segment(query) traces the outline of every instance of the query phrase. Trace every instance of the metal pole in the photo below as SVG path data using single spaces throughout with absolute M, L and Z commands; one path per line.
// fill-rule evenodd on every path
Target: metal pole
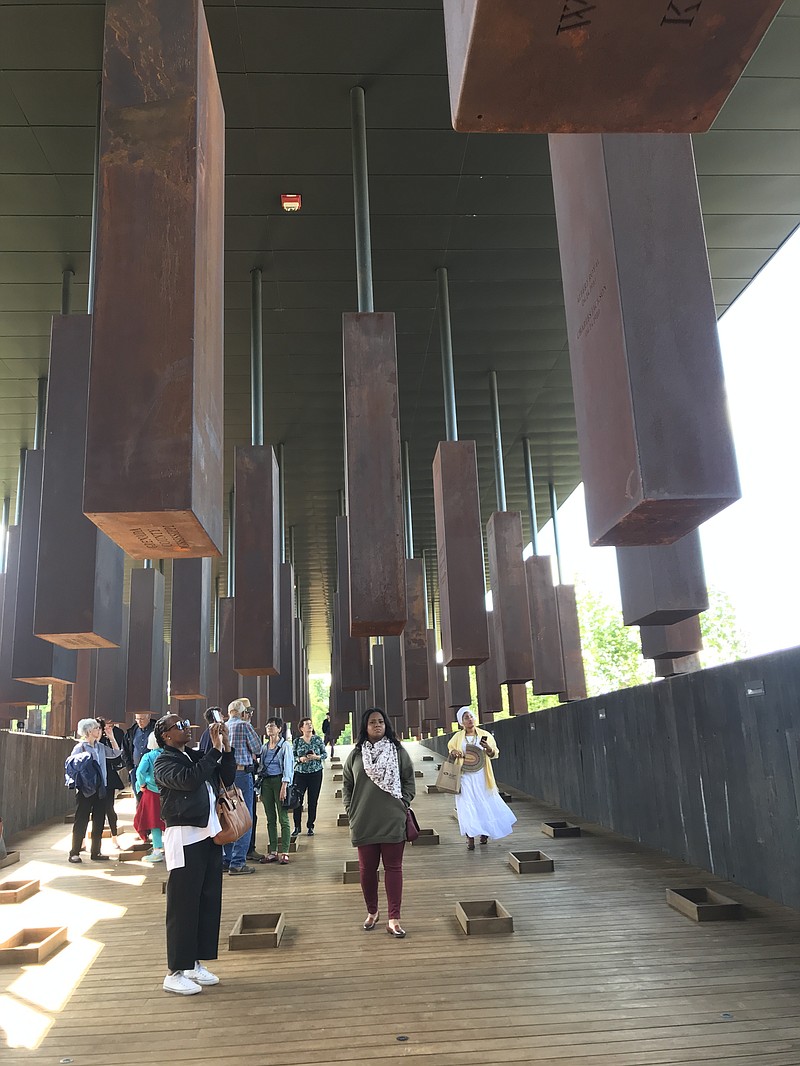
M 412 519 L 412 505 L 409 450 L 408 440 L 403 440 L 402 445 L 403 471 L 404 479 L 405 529 L 406 552 L 407 558 L 413 559 L 414 555 Z
M 368 178 L 365 103 L 364 89 L 357 85 L 351 89 L 350 97 L 353 178 L 358 308 L 359 312 L 374 312 Z
M 61 307 L 61 316 L 69 315 L 71 311 L 71 285 L 74 275 L 74 271 L 70 268 L 66 268 L 62 272 Z
M 284 444 L 282 441 L 278 446 L 279 484 L 279 529 L 280 551 L 280 559 L 281 563 L 286 563 L 285 512 L 285 453 Z
M 530 441 L 528 437 L 523 437 L 522 442 L 528 501 L 531 532 L 531 542 L 534 555 L 538 555 L 538 528 L 535 499 L 535 490 L 531 451 Z
M 289 526 L 288 531 L 288 561 L 294 568 L 295 562 L 295 526 Z
M 262 269 L 256 266 L 251 272 L 251 444 L 256 445 L 264 445 L 263 368 L 262 331 Z
M 152 559 L 143 559 L 143 569 L 148 570 L 154 568 Z
M 497 378 L 496 372 L 493 370 L 489 372 L 491 410 L 495 442 L 494 456 L 497 506 L 498 511 L 506 511 L 506 495 L 500 417 Z
M 99 183 L 100 137 L 101 112 L 102 104 L 102 83 L 98 81 L 97 92 L 97 108 L 94 151 L 91 220 L 88 280 L 87 309 L 89 314 L 93 313 L 96 262 L 96 248 L 98 217 Z
M 17 488 L 15 510 L 15 525 L 19 525 L 21 520 L 25 473 L 27 453 L 27 448 L 20 449 L 19 460 Z
M 552 481 L 548 483 L 549 491 L 555 550 L 559 580 L 559 584 L 563 584 L 563 580 L 561 556 L 560 545 L 558 530 L 558 520 L 557 515 L 558 505 L 556 489 Z
M 438 285 L 439 319 L 439 327 L 443 382 L 446 435 L 447 441 L 458 441 L 455 386 L 454 381 L 453 357 L 448 276 L 446 267 L 439 267 L 436 272 Z
M 42 376 L 38 379 L 37 402 L 36 417 L 34 435 L 34 449 L 41 449 L 44 445 L 44 436 L 47 401 L 47 376 Z
M 235 565 L 235 499 L 234 491 L 232 488 L 229 493 L 229 522 L 228 526 L 227 565 L 227 595 L 229 598 L 234 596 Z
M 342 516 L 346 516 L 346 510 L 345 493 L 343 489 L 339 489 L 338 492 L 338 515 Z
M 10 512 L 10 496 L 4 496 L 2 506 L 2 534 L 0 537 L 0 572 L 5 572 L 7 560 L 7 540 Z

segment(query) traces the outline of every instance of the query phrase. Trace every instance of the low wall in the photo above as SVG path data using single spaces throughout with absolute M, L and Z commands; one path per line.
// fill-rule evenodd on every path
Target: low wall
M 21 832 L 74 809 L 74 795 L 64 787 L 64 762 L 74 746 L 74 740 L 0 730 L 0 815 L 4 823 L 4 838 L 8 844 Z
M 795 648 L 498 722 L 490 727 L 501 749 L 495 772 L 500 781 L 586 820 L 591 821 L 792 907 L 800 906 L 800 650 Z M 447 737 L 426 743 L 441 753 L 446 749 Z

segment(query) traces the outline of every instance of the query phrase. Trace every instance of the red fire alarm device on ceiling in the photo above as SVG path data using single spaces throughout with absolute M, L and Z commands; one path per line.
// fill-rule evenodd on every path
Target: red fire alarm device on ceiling
M 302 205 L 302 198 L 300 194 L 281 194 L 281 204 L 284 211 L 290 213 L 299 211 Z

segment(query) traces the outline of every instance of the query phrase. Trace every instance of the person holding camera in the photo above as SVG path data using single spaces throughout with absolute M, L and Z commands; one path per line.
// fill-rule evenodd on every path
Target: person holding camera
M 462 763 L 461 790 L 456 797 L 456 807 L 461 835 L 466 835 L 468 851 L 475 851 L 475 836 L 480 836 L 480 845 L 487 845 L 490 837 L 501 838 L 510 834 L 517 818 L 499 795 L 490 761 L 500 754 L 494 739 L 490 733 L 477 727 L 476 719 L 470 707 L 461 707 L 457 713 L 457 720 L 460 727 L 448 742 L 448 751 Z M 480 757 L 474 752 L 468 760 L 467 753 L 471 747 L 477 747 Z
M 164 990 L 182 995 L 201 993 L 203 987 L 217 984 L 220 979 L 205 967 L 204 961 L 217 959 L 222 897 L 222 847 L 213 840 L 222 828 L 216 811 L 216 796 L 222 785 L 231 786 L 236 778 L 236 763 L 225 724 L 214 722 L 209 728 L 211 747 L 205 754 L 190 748 L 191 723 L 168 713 L 157 721 L 154 733 L 162 751 L 155 763 L 154 777 L 161 794 L 161 814 L 164 822 L 163 841 L 166 864 L 169 875 L 166 892 L 166 933 L 168 972 L 163 983 Z
M 266 725 L 267 739 L 261 750 L 259 776 L 260 794 L 268 822 L 269 851 L 259 862 L 285 864 L 289 863 L 288 852 L 290 840 L 289 812 L 283 805 L 294 778 L 294 762 L 292 748 L 283 735 L 283 723 L 280 717 L 270 717 Z M 281 828 L 280 850 L 278 850 L 278 820 Z
M 293 814 L 294 827 L 291 838 L 295 840 L 301 831 L 303 801 L 308 796 L 307 831 L 308 836 L 313 836 L 319 798 L 323 775 L 323 763 L 327 756 L 325 745 L 321 738 L 314 733 L 312 719 L 307 717 L 300 720 L 299 726 L 300 734 L 293 743 L 294 767 L 294 783 L 299 803 Z
M 78 864 L 82 862 L 80 855 L 84 837 L 90 818 L 92 822 L 90 859 L 95 862 L 108 861 L 108 857 L 101 854 L 102 835 L 107 811 L 108 763 L 120 758 L 124 752 L 117 746 L 111 724 L 104 722 L 102 726 L 97 719 L 89 718 L 78 721 L 77 731 L 78 740 L 65 764 L 65 775 L 68 786 L 75 789 L 77 803 L 68 862 Z M 108 746 L 98 743 L 103 735 L 108 739 Z

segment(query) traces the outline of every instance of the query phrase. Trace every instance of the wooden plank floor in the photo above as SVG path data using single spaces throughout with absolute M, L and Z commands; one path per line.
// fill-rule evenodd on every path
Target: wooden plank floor
M 404 942 L 361 930 L 364 913 L 359 886 L 341 884 L 343 860 L 354 857 L 347 829 L 336 828 L 337 786 L 326 772 L 315 838 L 304 837 L 289 867 L 260 866 L 251 878 L 225 878 L 219 986 L 187 998 L 164 994 L 163 867 L 116 863 L 111 870 L 67 865 L 68 827 L 51 825 L 20 842 L 24 863 L 2 870 L 4 879 L 30 873 L 43 879 L 43 892 L 18 906 L 0 906 L 0 940 L 20 926 L 69 924 L 71 943 L 41 967 L 0 969 L 0 1063 L 74 1062 L 75 1066 L 205 1063 L 221 1066 L 248 1064 L 390 1063 L 416 1057 L 436 1066 L 505 1062 L 597 1066 L 713 1063 L 722 1066 L 797 1066 L 800 1062 L 800 915 L 590 825 L 580 839 L 551 840 L 540 833 L 540 821 L 564 814 L 525 798 L 513 803 L 519 820 L 512 837 L 468 853 L 458 833 L 451 796 L 423 794 L 435 777 L 434 763 L 421 761 L 426 749 L 412 745 L 415 762 L 424 773 L 415 807 L 422 825 L 440 832 L 440 847 L 408 848 L 405 864 Z M 666 906 L 664 888 L 713 883 L 747 907 L 745 921 L 697 925 Z M 227 934 L 241 912 L 284 911 L 288 927 L 279 950 L 228 953 Z M 499 938 L 463 936 L 454 916 L 456 900 L 498 899 L 514 914 L 514 934 Z M 505 862 L 509 848 L 544 851 L 557 861 L 554 874 L 518 877 Z M 124 822 L 132 817 L 131 801 L 119 801 Z M 266 826 L 259 820 L 259 847 Z

